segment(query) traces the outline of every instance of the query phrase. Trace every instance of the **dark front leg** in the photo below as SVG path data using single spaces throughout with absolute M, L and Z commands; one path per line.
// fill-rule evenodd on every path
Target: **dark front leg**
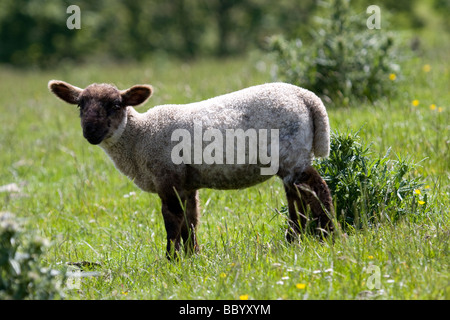
M 196 229 L 198 221 L 198 191 L 182 192 L 184 191 L 177 192 L 173 189 L 166 193 L 160 195 L 162 202 L 162 212 L 165 224 L 167 235 L 167 256 L 169 260 L 176 258 L 180 250 L 182 238 L 184 244 L 185 252 L 189 254 L 198 251 L 198 247 L 196 235 Z
M 183 240 L 186 254 L 197 253 L 199 249 L 198 246 L 196 234 L 196 227 L 197 229 L 199 211 L 198 204 L 198 191 L 188 192 L 185 197 L 186 198 L 185 205 L 184 219 L 182 223 L 181 230 L 181 236 Z
M 167 239 L 166 256 L 170 260 L 177 258 L 180 247 L 181 233 L 181 229 L 184 218 L 183 213 L 184 215 L 183 209 L 177 196 L 172 195 L 166 196 L 161 197 L 162 203 L 162 214 L 164 219 L 165 227 L 167 235 Z

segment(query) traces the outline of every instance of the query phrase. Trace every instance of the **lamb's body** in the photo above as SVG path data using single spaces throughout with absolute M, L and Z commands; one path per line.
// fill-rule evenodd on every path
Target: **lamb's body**
M 152 108 L 145 113 L 138 113 L 131 107 L 127 108 L 127 125 L 120 138 L 113 141 L 104 140 L 100 146 L 107 152 L 119 170 L 135 182 L 139 187 L 148 192 L 158 192 L 158 182 L 174 178 L 180 181 L 187 190 L 193 190 L 201 188 L 232 189 L 247 187 L 269 179 L 270 175 L 261 175 L 260 168 L 268 165 L 254 164 L 174 164 L 171 158 L 171 152 L 177 142 L 171 141 L 172 133 L 179 128 L 187 129 L 194 138 L 194 124 L 201 122 L 203 130 L 218 129 L 226 136 L 225 129 L 241 129 L 245 132 L 249 129 L 279 129 L 279 174 L 288 180 L 292 178 L 291 169 L 296 168 L 296 172 L 303 172 L 311 163 L 313 156 L 327 156 L 329 147 L 329 130 L 326 111 L 319 98 L 309 91 L 292 85 L 281 83 L 272 83 L 249 88 L 200 102 L 183 105 L 163 105 Z M 223 159 L 227 158 L 224 149 Z M 203 147 L 209 143 L 203 141 Z
M 255 86 L 200 102 L 183 105 L 165 105 L 154 107 L 144 113 L 137 113 L 130 105 L 140 104 L 151 95 L 151 87 L 143 85 L 120 91 L 110 85 L 94 84 L 83 90 L 61 81 L 51 81 L 48 86 L 59 97 L 67 102 L 81 105 L 81 119 L 84 135 L 89 142 L 100 145 L 112 159 L 118 169 L 134 181 L 137 186 L 148 192 L 158 193 L 162 201 L 162 210 L 167 233 L 167 251 L 169 256 L 180 247 L 180 236 L 184 241 L 187 249 L 197 249 L 195 234 L 198 217 L 198 188 L 231 189 L 244 188 L 264 181 L 272 176 L 261 174 L 261 168 L 269 166 L 258 158 L 255 163 L 248 160 L 244 164 L 228 163 L 225 144 L 223 150 L 223 164 L 192 161 L 174 162 L 172 150 L 180 141 L 173 141 L 174 131 L 182 129 L 192 137 L 200 133 L 213 129 L 225 138 L 227 130 L 255 130 L 267 133 L 276 128 L 279 140 L 266 139 L 275 144 L 279 162 L 274 173 L 283 180 L 288 201 L 291 231 L 288 238 L 292 239 L 293 232 L 299 232 L 306 222 L 305 206 L 310 205 L 314 217 L 319 220 L 319 227 L 332 229 L 332 224 L 328 215 L 332 210 L 331 196 L 325 182 L 311 165 L 314 156 L 327 156 L 329 152 L 329 125 L 326 110 L 320 99 L 310 91 L 285 83 L 274 83 Z M 202 151 L 210 142 L 203 138 L 200 143 Z M 193 142 L 191 153 L 198 152 Z M 274 151 L 268 143 L 267 150 Z M 247 157 L 250 151 L 246 148 Z

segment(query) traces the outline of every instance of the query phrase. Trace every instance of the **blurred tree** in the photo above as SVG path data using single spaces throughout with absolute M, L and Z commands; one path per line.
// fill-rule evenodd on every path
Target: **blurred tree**
M 69 5 L 69 1 L 48 0 L 49 1 L 25 0 L 2 0 L 0 8 L 0 61 L 10 62 L 17 65 L 28 65 L 38 63 L 52 63 L 55 54 L 67 57 L 71 57 L 75 54 L 70 45 L 76 34 L 70 31 L 66 26 L 66 9 Z
M 230 10 L 234 7 L 243 2 L 243 0 L 216 0 L 215 7 L 215 14 L 217 18 L 218 34 L 218 39 L 217 54 L 221 56 L 226 55 L 229 50 L 228 42 L 232 24 Z
M 433 6 L 437 13 L 438 13 L 443 17 L 443 21 L 445 26 L 449 31 L 450 29 L 450 18 L 449 20 L 450 12 L 450 1 L 446 0 L 434 0 L 434 2 Z
M 276 62 L 278 79 L 301 86 L 314 92 L 319 95 L 328 103 L 335 102 L 336 106 L 348 104 L 350 98 L 358 100 L 368 100 L 373 101 L 384 96 L 391 96 L 395 93 L 396 86 L 394 82 L 388 81 L 390 73 L 399 73 L 399 58 L 405 55 L 397 44 L 397 37 L 389 32 L 378 32 L 368 29 L 366 25 L 367 14 L 355 13 L 348 0 L 333 0 L 323 4 L 322 16 L 311 27 L 311 33 L 314 39 L 305 45 L 301 38 L 287 40 L 281 36 L 272 38 L 271 46 Z M 383 24 L 388 26 L 388 20 Z
M 306 0 L 299 3 L 288 0 L 280 0 L 275 4 L 270 0 L 122 0 L 1 0 L 0 5 L 0 61 L 20 66 L 51 66 L 68 59 L 79 61 L 110 57 L 121 60 L 141 60 L 153 53 L 160 51 L 183 57 L 194 57 L 207 54 L 221 55 L 238 54 L 252 47 L 262 47 L 267 37 L 275 33 L 282 33 L 289 36 L 294 36 L 306 29 L 309 18 L 313 15 L 317 0 Z M 66 12 L 68 5 L 78 5 L 81 10 L 81 29 L 68 30 L 66 20 L 71 15 Z

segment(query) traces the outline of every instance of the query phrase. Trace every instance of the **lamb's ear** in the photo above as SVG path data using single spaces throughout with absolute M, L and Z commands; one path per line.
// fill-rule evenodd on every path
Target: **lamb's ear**
M 152 95 L 153 89 L 150 85 L 136 85 L 126 90 L 121 91 L 122 100 L 122 104 L 125 106 L 135 106 L 143 103 Z
M 64 101 L 71 104 L 79 104 L 79 99 L 78 101 L 79 96 L 82 91 L 82 89 L 72 85 L 63 81 L 56 80 L 52 80 L 48 82 L 48 87 L 51 92 Z

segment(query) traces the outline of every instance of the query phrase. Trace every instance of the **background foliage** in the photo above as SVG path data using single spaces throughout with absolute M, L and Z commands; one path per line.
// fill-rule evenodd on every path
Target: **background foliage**
M 309 13 L 316 5 L 314 0 L 298 2 L 284 0 L 278 1 L 276 7 L 270 0 L 178 0 L 174 1 L 156 0 L 137 0 L 133 1 L 119 0 L 80 1 L 64 0 L 4 0 L 0 5 L 0 61 L 12 63 L 19 66 L 40 65 L 49 66 L 66 59 L 88 60 L 95 56 L 106 57 L 115 59 L 140 60 L 156 52 L 185 57 L 193 57 L 201 55 L 225 55 L 241 53 L 251 47 L 257 47 L 262 45 L 266 36 L 272 33 L 282 32 L 288 34 L 296 34 L 303 28 L 310 18 Z M 78 5 L 81 10 L 81 30 L 69 30 L 66 26 L 66 21 L 70 14 L 65 13 L 68 5 Z
M 302 86 L 318 94 L 328 102 L 334 101 L 348 103 L 349 97 L 373 100 L 383 96 L 392 96 L 395 92 L 396 82 L 385 81 L 392 73 L 399 75 L 399 62 L 406 51 L 398 49 L 400 39 L 389 32 L 381 32 L 377 29 L 368 29 L 366 25 L 367 14 L 363 13 L 357 14 L 355 10 L 351 8 L 349 0 L 334 0 L 323 4 L 324 10 L 309 30 L 309 36 L 315 41 L 305 42 L 305 37 L 288 40 L 283 36 L 273 37 L 270 43 L 270 48 L 275 54 L 277 69 L 277 78 L 287 82 Z M 387 29 L 386 14 L 382 16 L 380 11 L 380 21 L 383 16 L 383 28 Z
M 304 46 L 312 41 L 323 44 L 323 40 L 316 42 L 317 33 L 311 34 L 315 16 L 324 16 L 323 8 L 317 0 L 294 1 L 284 0 L 277 1 L 275 5 L 271 0 L 177 0 L 173 1 L 157 0 L 100 0 L 96 1 L 79 0 L 3 0 L 0 4 L 0 62 L 7 63 L 22 67 L 33 66 L 49 67 L 69 60 L 90 62 L 107 59 L 120 60 L 143 60 L 160 53 L 186 58 L 209 56 L 223 56 L 240 54 L 254 48 L 266 48 L 268 37 L 281 33 L 286 39 L 301 38 Z M 396 17 L 393 22 L 396 28 L 422 28 L 426 22 L 420 11 L 416 10 L 415 1 L 396 1 L 380 0 L 376 3 L 381 6 L 384 15 L 388 12 Z M 66 26 L 66 20 L 71 15 L 65 12 L 69 5 L 79 5 L 81 12 L 81 30 L 69 30 Z M 433 5 L 437 14 L 448 21 L 449 6 L 447 1 L 433 0 Z M 365 9 L 369 4 L 363 0 L 355 0 L 350 3 L 357 14 L 365 14 Z M 353 34 L 346 34 L 341 35 L 347 37 Z M 357 27 L 352 25 L 351 31 Z

